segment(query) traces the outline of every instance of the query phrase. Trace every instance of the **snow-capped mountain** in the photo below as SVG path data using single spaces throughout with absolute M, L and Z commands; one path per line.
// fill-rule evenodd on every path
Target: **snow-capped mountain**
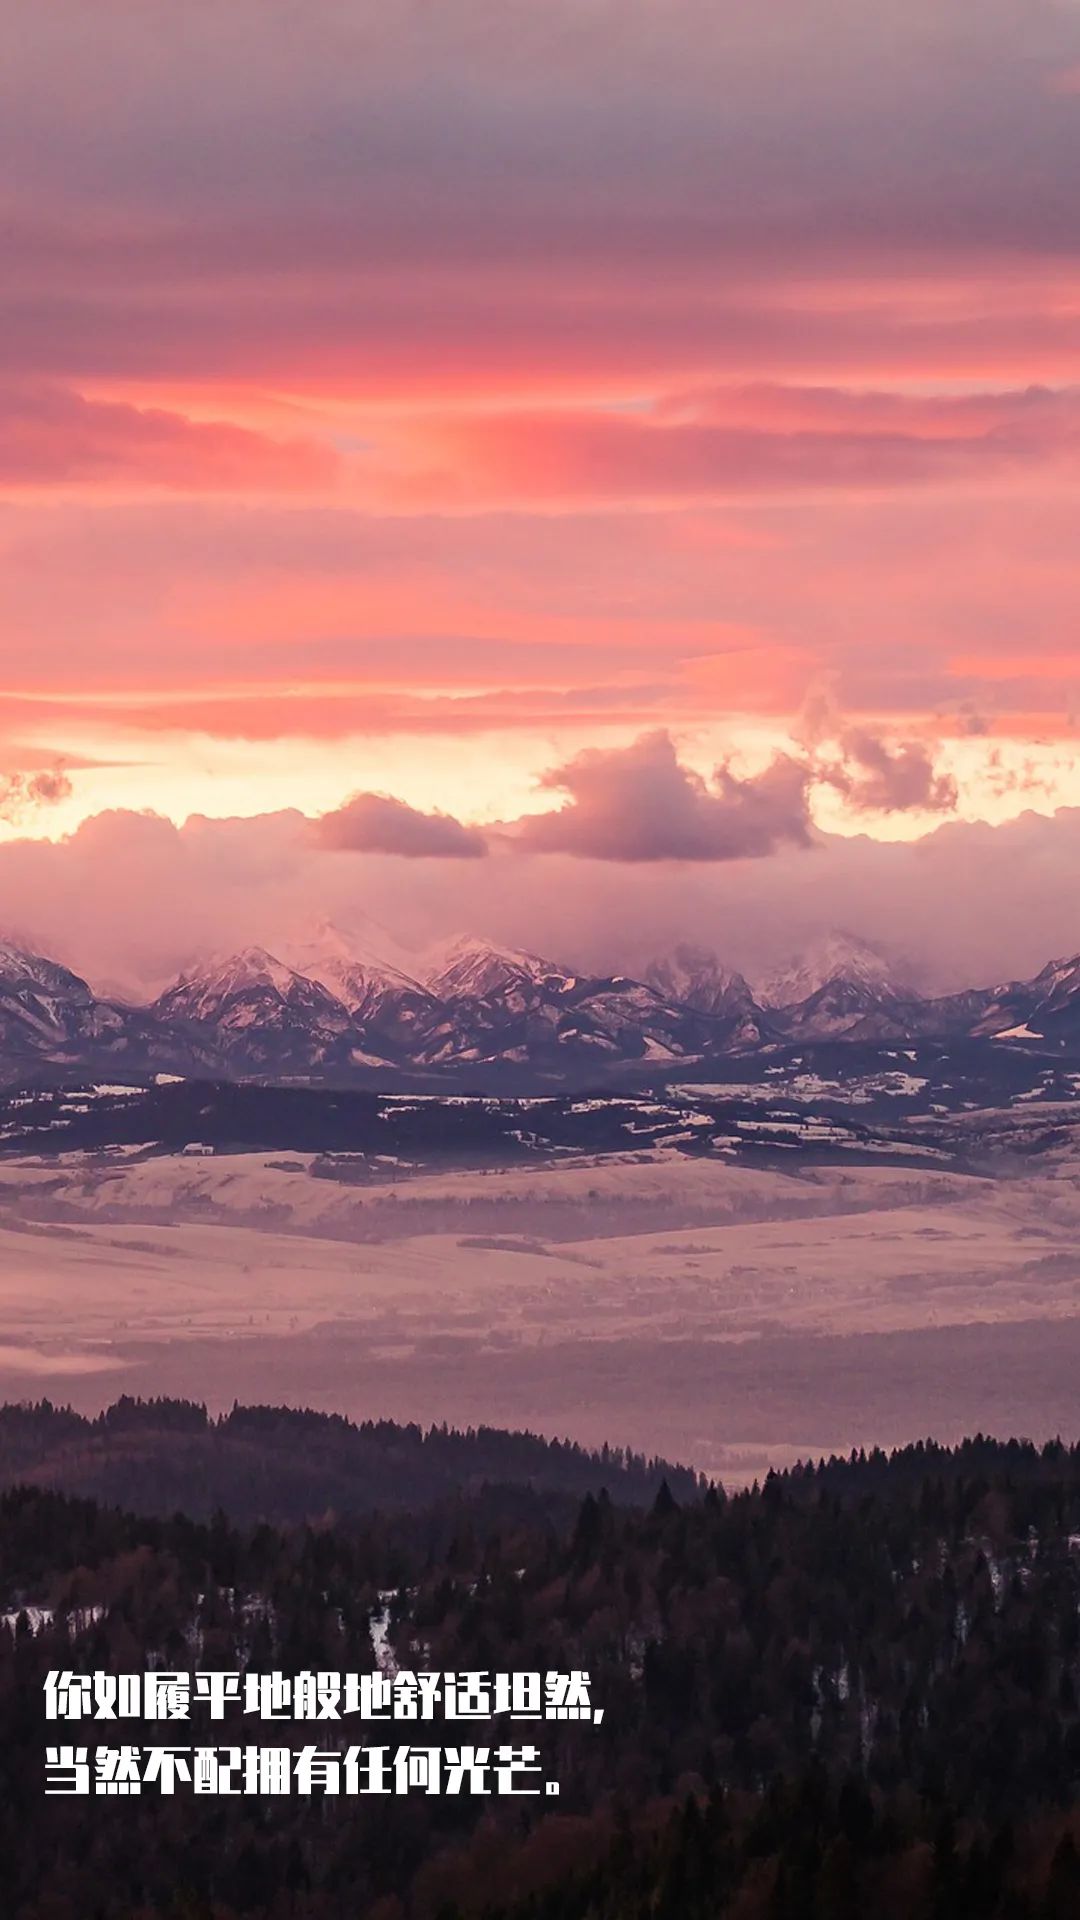
M 378 1058 L 412 1058 L 429 1046 L 432 1030 L 442 1022 L 442 1001 L 412 974 L 398 964 L 396 943 L 391 943 L 394 961 L 362 939 L 324 921 L 304 943 L 291 943 L 285 948 L 289 966 L 317 982 L 346 1007 L 363 1033 L 364 1049 Z
M 303 938 L 292 937 L 274 945 L 284 963 L 294 971 L 316 980 L 353 1010 L 365 1000 L 369 992 L 385 986 L 425 991 L 407 956 L 403 954 L 391 936 L 378 929 L 368 929 L 362 934 L 344 930 L 330 920 L 322 920 Z
M 64 967 L 6 941 L 0 944 L 0 1045 L 5 1053 L 34 1057 L 84 1045 L 110 1023 L 105 1005 L 97 1002 L 87 982 Z
M 764 1008 L 743 979 L 706 950 L 680 945 L 645 969 L 647 978 L 591 974 L 540 956 L 472 939 L 458 940 L 412 973 L 325 926 L 283 958 L 257 945 L 192 968 L 147 1008 L 96 995 L 82 976 L 14 941 L 0 941 L 0 1080 L 124 1071 L 139 1075 L 160 1071 L 207 1078 L 276 1078 L 340 1084 L 396 1073 L 431 1085 L 468 1083 L 470 1074 L 529 1075 L 541 1085 L 588 1081 L 654 1067 L 686 1067 L 762 1050 L 844 1043 L 869 1047 L 966 1039 L 991 1045 L 1080 1050 L 1080 956 L 1052 963 L 1031 981 L 928 999 L 918 995 L 873 947 L 834 937 L 770 985 L 784 1002 Z M 785 997 L 824 970 L 828 976 L 797 1002 Z
M 511 1002 L 518 996 L 530 997 L 538 983 L 549 983 L 555 991 L 574 986 L 575 976 L 554 962 L 526 951 L 497 945 L 469 936 L 459 936 L 432 951 L 425 958 L 423 976 L 430 991 L 444 1001 L 469 998 L 486 999 L 494 995 L 503 995 Z
M 309 940 L 289 943 L 284 950 L 289 967 L 322 985 L 347 1008 L 358 1024 L 378 1030 L 407 1026 L 438 1009 L 440 1001 L 415 976 L 361 940 L 329 923 L 323 923 Z
M 861 990 L 871 1000 L 903 1001 L 917 997 L 905 972 L 874 945 L 842 931 L 832 931 L 816 939 L 808 948 L 771 970 L 756 983 L 756 1000 L 766 1008 L 784 1008 L 800 1005 L 836 981 Z
M 191 1029 L 226 1059 L 260 1072 L 269 1067 L 323 1066 L 334 1060 L 346 1063 L 356 1036 L 353 1020 L 347 1007 L 322 984 L 294 970 L 257 945 L 245 949 L 182 978 L 155 1001 L 152 1014 L 171 1025 Z
M 868 1042 L 911 1038 L 913 1003 L 896 999 L 891 992 L 836 975 L 799 1003 L 774 1009 L 773 1016 L 778 1028 L 790 1039 L 805 1042 L 832 1040 L 843 1037 Z
M 758 986 L 758 999 L 770 1010 L 774 1029 L 797 1041 L 809 1043 L 845 1038 L 870 1044 L 911 1038 L 927 1029 L 924 1009 L 929 1005 L 915 992 L 905 974 L 878 947 L 836 930 L 821 937 L 806 950 L 766 976 Z
M 0 942 L 0 1077 L 11 1079 L 22 1066 L 90 1066 L 96 1070 L 118 1065 L 144 1072 L 171 1057 L 175 1040 L 168 1027 L 142 1010 L 96 996 L 85 979 L 56 962 L 6 939 Z
M 729 1044 L 737 1047 L 757 1045 L 771 1036 L 772 1030 L 767 1017 L 755 1000 L 750 987 L 743 975 L 724 966 L 714 951 L 681 943 L 664 957 L 653 961 L 645 971 L 645 982 L 667 999 L 726 1024 Z
M 621 976 L 594 976 L 538 955 L 463 936 L 430 958 L 427 978 L 431 991 L 441 998 L 447 1015 L 426 1058 L 430 1064 L 482 1064 L 502 1059 L 556 1072 L 571 1063 L 683 1059 L 701 1056 L 715 1033 L 715 1023 L 644 982 Z
M 1060 1044 L 1080 1039 L 1080 954 L 1047 963 L 1033 981 L 1015 982 L 994 989 L 975 1029 L 976 1034 L 1023 1041 L 1043 1041 Z
M 59 1000 L 72 998 L 89 999 L 93 997 L 89 985 L 69 969 L 57 962 L 35 953 L 9 937 L 0 937 L 0 981 L 9 989 L 17 985 Z
M 660 1061 L 701 1058 L 711 1050 L 718 1050 L 723 1042 L 723 1027 L 714 1017 L 687 1006 L 646 983 L 620 976 L 576 981 L 567 998 L 573 1003 L 559 1024 L 559 1042 L 564 1048 L 569 1043 L 605 1049 L 617 1057 Z

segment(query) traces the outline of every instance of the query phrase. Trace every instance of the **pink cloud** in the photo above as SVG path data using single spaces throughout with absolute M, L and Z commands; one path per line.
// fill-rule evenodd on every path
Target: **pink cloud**
M 671 736 L 658 729 L 623 749 L 588 749 L 543 777 L 542 786 L 570 796 L 565 806 L 520 820 L 515 829 L 516 843 L 534 853 L 560 852 L 588 858 L 629 862 L 680 861 L 723 861 L 767 855 L 785 841 L 808 847 L 812 840 L 807 810 L 807 770 L 782 755 L 757 777 L 739 778 L 726 767 L 717 768 L 711 784 L 679 762 Z
M 932 753 L 923 741 L 905 741 L 894 745 L 865 728 L 852 728 L 841 735 L 839 760 L 816 762 L 817 775 L 840 792 L 859 811 L 892 813 L 906 811 L 951 812 L 958 803 L 958 787 L 954 776 L 937 771 Z
M 391 854 L 407 858 L 482 858 L 488 850 L 483 834 L 443 812 L 422 812 L 391 796 L 373 793 L 356 793 L 335 810 L 321 816 L 315 825 L 319 842 L 328 849 Z
M 631 972 L 680 938 L 717 949 L 729 963 L 752 973 L 828 927 L 844 926 L 914 961 L 924 977 L 946 988 L 1032 973 L 1052 954 L 1076 950 L 1075 879 L 1080 852 L 1080 808 L 1049 817 L 1029 813 L 1000 828 L 954 821 L 914 844 L 817 835 L 812 858 L 797 840 L 780 842 L 771 856 L 723 861 L 592 859 L 569 853 L 481 860 L 391 860 L 380 854 L 322 851 L 302 814 L 288 813 L 236 820 L 191 819 L 182 829 L 153 816 L 119 812 L 98 816 L 61 842 L 21 838 L 0 842 L 0 888 L 4 926 L 106 987 L 149 994 L 199 959 L 255 941 L 274 949 L 324 917 L 356 933 L 364 948 L 378 954 L 386 929 L 410 951 L 462 930 L 554 955 L 574 966 Z
M 748 428 L 770 433 L 816 431 L 872 437 L 878 435 L 936 440 L 975 439 L 1004 430 L 1030 436 L 1037 442 L 1075 434 L 1080 424 L 1080 391 L 1033 384 L 1025 388 L 951 393 L 925 393 L 902 388 L 887 390 L 850 386 L 759 383 L 715 387 L 662 396 L 654 412 L 661 422 Z
M 861 495 L 915 487 L 982 488 L 1030 476 L 1039 468 L 1076 470 L 1080 456 L 1080 396 L 1072 390 L 973 395 L 948 399 L 819 388 L 733 388 L 661 403 L 652 414 L 625 414 L 613 410 L 535 411 L 474 418 L 435 434 L 431 465 L 421 485 L 431 499 L 534 502 L 592 500 L 751 499 L 764 493 L 817 495 L 835 490 Z
M 70 777 L 61 766 L 30 771 L 17 771 L 0 775 L 0 819 L 10 824 L 25 825 L 39 811 L 56 805 L 70 796 L 72 789 Z
M 615 10 L 552 0 L 541 9 L 455 0 L 417 11 L 315 0 L 300 15 L 243 1 L 181 24 L 164 0 L 99 0 L 91 35 L 76 0 L 54 0 L 10 44 L 0 162 L 10 187 L 5 232 L 6 296 L 0 318 L 8 374 L 62 381 L 227 382 L 327 395 L 545 397 L 586 389 L 620 397 L 679 378 L 899 375 L 1061 377 L 1079 364 L 1071 302 L 1080 219 L 1072 190 L 1080 133 L 1070 99 L 1048 97 L 1044 75 L 1064 91 L 1080 57 L 1075 9 L 1042 8 L 1034 63 L 1030 0 L 956 0 L 943 24 L 939 0 L 921 0 L 886 15 L 851 0 L 831 0 L 822 19 L 797 0 L 772 0 L 768 29 L 737 0 L 630 0 Z
M 453 0 L 419 9 L 313 0 L 306 9 L 202 8 L 54 0 L 11 38 L 0 127 L 5 273 L 0 298 L 0 618 L 6 646 L 3 728 L 10 740 L 129 727 L 251 743 L 357 732 L 589 727 L 614 714 L 641 730 L 733 716 L 783 718 L 822 670 L 838 674 L 846 710 L 890 742 L 914 740 L 927 716 L 972 705 L 992 728 L 1060 728 L 1074 702 L 1075 510 L 1080 274 L 1080 117 L 1067 94 L 1080 61 L 1077 9 L 1043 8 L 1033 61 L 1030 0 L 917 0 L 886 15 L 861 0 L 773 0 L 767 21 L 737 0 L 623 0 L 619 7 Z
M 332 484 L 341 465 L 331 450 L 309 441 L 282 442 L 225 421 L 198 422 L 176 411 L 88 399 L 76 392 L 54 387 L 8 387 L 0 392 L 0 485 L 133 484 L 198 492 L 303 490 Z

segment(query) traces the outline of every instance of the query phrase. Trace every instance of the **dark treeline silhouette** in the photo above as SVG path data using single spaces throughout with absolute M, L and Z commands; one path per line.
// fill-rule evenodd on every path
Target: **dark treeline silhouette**
M 228 1414 L 212 1419 L 204 1406 L 178 1399 L 124 1397 L 94 1419 L 44 1401 L 0 1406 L 0 1487 L 20 1481 L 87 1495 L 140 1512 L 182 1512 L 205 1518 L 221 1507 L 238 1522 L 265 1520 L 283 1525 L 322 1516 L 404 1507 L 416 1508 L 485 1486 L 525 1488 L 542 1495 L 579 1497 L 604 1488 L 617 1502 L 649 1503 L 665 1478 L 679 1498 L 692 1498 L 706 1484 L 689 1470 L 617 1448 L 586 1449 L 575 1443 L 481 1426 L 464 1430 L 373 1420 L 355 1423 L 339 1415 L 271 1406 L 235 1406 Z
M 664 1483 L 648 1507 L 628 1508 L 590 1491 L 565 1521 L 532 1499 L 494 1517 L 482 1499 L 459 1495 L 420 1515 L 400 1510 L 291 1528 L 133 1515 L 33 1487 L 0 1497 L 0 1598 L 12 1624 L 0 1630 L 0 1836 L 5 1912 L 15 1920 L 622 1920 L 1062 1920 L 1080 1913 L 1080 1448 L 975 1440 L 953 1451 L 930 1444 L 800 1468 L 744 1493 L 678 1499 Z M 549 1723 L 510 1737 L 535 1739 L 562 1789 L 558 1801 L 159 1799 L 57 1801 L 43 1797 L 42 1675 L 51 1667 L 367 1668 L 372 1662 L 371 1618 L 377 1613 L 400 1664 L 445 1669 L 588 1668 L 603 1724 Z M 462 1731 L 402 1724 L 390 1738 L 455 1744 Z M 293 1737 L 244 1726 L 221 1740 Z M 347 1739 L 387 1739 L 352 1723 Z M 173 1408 L 180 1438 L 191 1410 Z

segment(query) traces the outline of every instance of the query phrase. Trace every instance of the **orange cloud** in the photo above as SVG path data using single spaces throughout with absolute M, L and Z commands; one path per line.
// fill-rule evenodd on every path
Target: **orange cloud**
M 0 821 L 20 826 L 26 825 L 39 810 L 54 806 L 71 795 L 72 784 L 69 776 L 62 766 L 31 771 L 21 771 L 0 775 Z
M 697 499 L 737 500 L 766 494 L 815 496 L 836 491 L 858 497 L 911 488 L 983 489 L 1029 477 L 1040 468 L 1076 473 L 1080 464 L 1080 395 L 1044 389 L 948 398 L 819 389 L 766 387 L 723 389 L 662 402 L 651 412 L 587 409 L 480 416 L 432 429 L 430 463 L 415 492 L 452 503 Z
M 0 294 L 0 722 L 20 749 L 121 757 L 134 730 L 158 752 L 217 768 L 241 742 L 270 791 L 280 741 L 543 731 L 552 764 L 609 721 L 639 732 L 748 720 L 776 732 L 820 673 L 835 674 L 846 713 L 897 752 L 933 716 L 978 711 L 990 732 L 1062 732 L 1073 697 L 1080 278 L 1080 123 L 1071 94 L 1080 59 L 1076 8 L 1044 8 L 1033 67 L 1029 0 L 956 0 L 943 32 L 940 0 L 912 0 L 888 18 L 862 0 L 770 0 L 768 26 L 739 0 L 625 0 L 617 7 L 450 0 L 422 9 L 310 0 L 305 9 L 203 8 L 101 1 L 33 9 L 6 51 L 4 281 Z

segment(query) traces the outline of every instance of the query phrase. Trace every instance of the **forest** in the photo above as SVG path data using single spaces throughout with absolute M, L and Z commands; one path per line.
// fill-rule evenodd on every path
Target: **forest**
M 0 1846 L 10 1920 L 605 1920 L 862 1920 L 1061 1920 L 1080 1912 L 1080 1449 L 975 1439 L 952 1451 L 929 1444 L 805 1465 L 730 1496 L 715 1486 L 676 1494 L 665 1480 L 647 1505 L 617 1504 L 602 1490 L 551 1505 L 535 1495 L 500 1506 L 463 1487 L 428 1505 L 284 1524 L 141 1514 L 24 1484 L 0 1496 Z M 466 1671 L 587 1669 L 603 1722 L 530 1727 L 559 1799 L 344 1799 L 46 1798 L 43 1681 L 49 1670 L 368 1670 L 376 1662 L 375 1627 L 391 1667 Z M 436 1722 L 422 1737 L 438 1745 L 462 1735 Z M 273 1727 L 273 1739 L 310 1740 L 310 1729 Z M 160 1740 L 153 1725 L 123 1738 Z
M 47 1401 L 0 1405 L 0 1485 L 40 1484 L 142 1512 L 183 1512 L 201 1519 L 222 1508 L 236 1521 L 287 1523 L 404 1507 L 418 1509 L 462 1491 L 515 1503 L 526 1493 L 555 1510 L 570 1497 L 605 1490 L 616 1502 L 650 1503 L 664 1481 L 678 1498 L 694 1497 L 707 1483 L 687 1468 L 618 1448 L 587 1449 L 573 1442 L 482 1426 L 464 1430 L 374 1418 L 358 1423 L 339 1415 L 286 1407 L 238 1405 L 215 1419 L 202 1404 L 160 1397 L 144 1399 L 126 1395 L 92 1419 Z

